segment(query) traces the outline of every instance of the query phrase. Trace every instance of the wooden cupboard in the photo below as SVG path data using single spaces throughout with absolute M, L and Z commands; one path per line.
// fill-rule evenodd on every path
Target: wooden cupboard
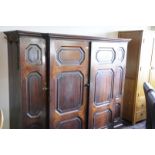
M 37 33 L 33 34 L 34 33 L 14 32 L 6 32 L 7 37 L 8 41 L 8 53 L 9 75 L 9 84 L 10 106 L 10 128 L 47 128 L 47 93 L 45 88 L 47 88 L 47 80 L 46 76 L 47 72 L 46 57 L 47 52 L 46 45 L 46 41 L 41 34 Z
M 55 39 L 52 37 L 50 40 L 50 96 L 51 99 L 49 105 L 50 103 L 50 128 L 86 128 L 87 122 L 87 113 L 88 91 L 87 86 L 88 82 L 89 60 L 89 45 L 88 41 L 75 40 Z
M 97 37 L 77 36 L 69 35 L 47 34 L 28 32 L 15 31 L 11 32 L 4 32 L 7 36 L 8 42 L 9 69 L 10 101 L 10 124 L 11 128 L 46 128 L 63 129 L 110 128 L 114 128 L 121 124 L 123 101 L 124 80 L 126 68 L 126 60 L 128 39 L 110 39 Z
M 91 54 L 90 83 L 90 87 L 89 108 L 89 128 L 111 128 L 115 127 L 121 123 L 122 113 L 123 101 L 122 103 L 123 96 L 124 80 L 125 76 L 126 64 L 126 44 L 122 43 L 106 42 L 92 42 L 91 47 Z
M 122 38 L 131 38 L 132 40 L 129 44 L 128 49 L 127 62 L 126 73 L 125 82 L 124 95 L 124 99 L 123 118 L 125 119 L 132 122 L 134 124 L 142 120 L 146 119 L 146 104 L 145 97 L 143 89 L 143 83 L 146 82 L 150 82 L 155 88 L 155 71 L 154 64 L 155 60 L 154 43 L 154 32 L 150 31 L 127 31 L 123 32 L 119 32 L 119 37 Z

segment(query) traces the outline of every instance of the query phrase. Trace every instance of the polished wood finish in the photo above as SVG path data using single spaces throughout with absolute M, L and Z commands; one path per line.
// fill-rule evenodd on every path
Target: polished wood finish
M 89 43 L 86 41 L 61 40 L 60 40 L 51 39 L 50 42 L 50 98 L 50 128 L 70 128 L 74 129 L 79 128 L 87 128 L 87 105 L 88 103 L 87 98 L 88 94 L 88 90 L 87 83 L 88 85 L 89 57 Z
M 154 52 L 152 52 L 154 48 L 154 33 L 150 31 L 130 31 L 126 32 L 119 32 L 119 37 L 122 38 L 131 38 L 132 40 L 129 44 L 128 48 L 127 63 L 126 73 L 125 86 L 124 99 L 123 118 L 127 120 L 132 122 L 133 124 L 146 118 L 146 106 L 145 97 L 143 89 L 143 83 L 146 82 L 150 82 L 153 86 L 153 83 L 155 87 L 154 76 L 154 69 L 153 65 L 154 61 Z
M 47 123 L 46 119 L 47 117 L 46 108 L 47 104 L 46 93 L 46 89 L 47 85 L 46 80 L 46 61 L 45 57 L 46 51 L 46 40 L 37 35 L 38 36 L 23 36 L 15 32 L 11 33 L 5 33 L 8 37 L 9 72 L 10 78 L 9 85 L 10 83 L 10 128 L 47 128 Z
M 46 80 L 46 61 L 45 57 L 46 47 L 46 43 L 45 39 L 40 38 L 30 37 L 21 36 L 19 41 L 20 43 L 19 49 L 20 53 L 20 59 L 21 73 L 22 85 L 21 83 L 22 91 L 22 102 L 23 124 L 22 126 L 25 128 L 46 128 L 46 86 L 47 88 Z
M 123 93 L 124 81 L 125 73 L 127 44 L 125 43 L 119 43 L 119 44 L 112 42 L 92 42 L 91 47 L 91 59 L 90 80 L 90 88 L 89 109 L 89 128 L 113 128 L 113 126 L 116 126 L 120 124 L 121 120 L 121 116 L 123 103 L 122 101 Z
M 9 67 L 9 80 L 10 102 L 10 124 L 11 128 L 43 128 L 66 129 L 104 128 L 112 128 L 121 123 L 122 101 L 124 82 L 126 55 L 126 49 L 129 39 L 113 39 L 97 37 L 54 34 L 47 34 L 19 31 L 14 31 L 10 32 L 6 32 L 8 43 Z

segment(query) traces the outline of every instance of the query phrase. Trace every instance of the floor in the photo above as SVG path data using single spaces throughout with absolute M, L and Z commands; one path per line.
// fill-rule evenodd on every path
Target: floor
M 125 122 L 123 127 L 120 128 L 123 129 L 146 129 L 145 125 L 146 123 L 146 121 L 142 121 L 134 125 L 129 124 L 131 123 Z

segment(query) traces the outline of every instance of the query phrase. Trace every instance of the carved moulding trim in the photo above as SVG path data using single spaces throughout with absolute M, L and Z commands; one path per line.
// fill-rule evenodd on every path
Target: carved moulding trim
M 33 95 L 37 95 L 33 93 L 35 92 L 32 92 L 33 88 L 32 90 L 33 83 L 32 85 L 32 81 L 37 80 L 38 84 L 38 95 L 37 93 L 38 97 L 40 97 L 41 97 L 42 93 L 42 78 L 40 74 L 41 73 L 35 72 L 31 72 L 27 77 L 27 87 L 26 92 L 28 101 L 27 99 L 28 104 L 27 102 L 28 109 L 27 113 L 26 113 L 29 118 L 33 119 L 38 118 L 40 117 L 42 113 L 41 109 L 41 105 L 37 105 L 39 106 L 38 107 L 35 112 L 33 110 L 33 113 L 31 107 L 33 103 L 32 104 L 32 99 L 33 97 L 37 97 L 37 96 L 31 96 Z M 42 101 L 40 101 L 40 104 L 41 104 Z M 37 104 L 39 104 L 38 102 Z
M 42 58 L 42 51 L 40 47 L 36 44 L 30 44 L 26 49 L 25 56 L 26 54 L 26 60 L 29 64 L 34 65 L 41 65 L 42 61 L 41 62 Z
M 59 113 L 63 113 L 70 112 L 76 110 L 77 110 L 81 107 L 83 100 L 83 92 L 84 78 L 82 73 L 78 71 L 74 71 L 76 72 L 63 72 L 58 74 L 57 79 L 57 110 Z M 61 87 L 60 83 L 62 79 L 66 76 L 70 76 L 68 75 L 77 76 L 80 78 L 80 96 L 79 101 L 77 105 L 78 106 L 76 106 L 72 108 L 64 109 L 66 110 L 61 109 L 60 103 L 60 99 L 62 94 L 60 93 Z M 76 89 L 75 87 L 74 89 Z
M 64 46 L 60 47 L 60 48 L 57 53 L 57 60 L 60 64 L 65 65 L 78 65 L 82 64 L 85 58 L 85 53 L 83 49 L 81 48 L 83 47 L 73 47 L 67 46 L 69 47 L 62 47 Z M 63 53 L 69 51 L 74 53 L 75 52 L 79 52 L 79 59 L 75 60 L 63 60 L 62 52 Z

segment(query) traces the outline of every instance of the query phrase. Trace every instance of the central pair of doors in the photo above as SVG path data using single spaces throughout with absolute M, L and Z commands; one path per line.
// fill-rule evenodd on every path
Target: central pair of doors
M 51 39 L 50 44 L 50 108 L 50 128 L 67 129 L 95 128 L 107 128 L 112 127 L 113 123 L 114 115 L 114 104 L 113 93 L 115 93 L 114 86 L 114 66 L 113 61 L 115 58 L 116 53 L 112 49 L 110 43 L 105 43 L 107 44 L 100 47 L 98 43 L 91 43 L 91 52 L 90 49 L 90 43 L 87 41 L 75 41 Z M 122 92 L 122 86 L 118 83 L 115 84 L 119 84 L 116 87 L 119 96 Z M 119 78 L 123 78 L 123 74 L 119 72 L 118 74 Z M 120 108 L 118 107 L 119 114 L 120 116 Z

